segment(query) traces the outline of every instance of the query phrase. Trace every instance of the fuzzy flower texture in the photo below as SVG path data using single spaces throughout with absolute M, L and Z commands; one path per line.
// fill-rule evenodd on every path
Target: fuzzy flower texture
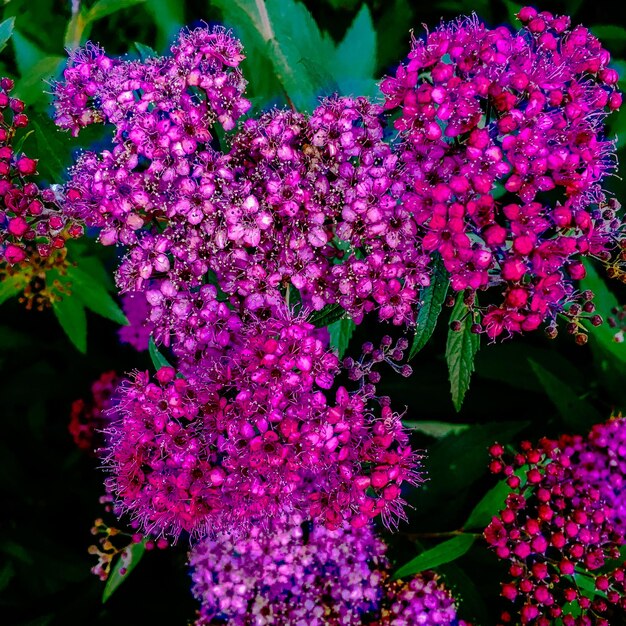
M 107 482 L 115 513 L 128 516 L 135 530 L 154 538 L 192 536 L 195 592 L 202 602 L 201 624 L 229 618 L 236 624 L 356 624 L 367 613 L 373 625 L 456 624 L 454 601 L 432 576 L 388 584 L 382 549 L 369 530 L 378 515 L 388 527 L 405 517 L 402 488 L 422 483 L 420 462 L 389 399 L 376 391 L 383 362 L 407 377 L 412 369 L 402 363 L 409 342 L 384 337 L 379 347 L 365 343 L 361 357 L 340 363 L 326 332 L 312 323 L 338 314 L 360 323 L 368 313 L 399 326 L 413 326 L 436 254 L 441 258 L 454 289 L 471 302 L 472 328 L 492 339 L 545 326 L 555 335 L 557 313 L 570 317 L 569 330 L 582 337 L 580 319 L 593 311 L 589 293 L 579 294 L 575 281 L 584 277 L 583 255 L 609 263 L 622 246 L 622 227 L 615 202 L 601 189 L 602 178 L 615 169 L 614 144 L 604 137 L 604 118 L 621 104 L 608 54 L 584 27 L 571 27 L 568 19 L 522 9 L 522 30 L 489 29 L 474 17 L 443 25 L 413 43 L 408 62 L 382 83 L 383 106 L 362 97 L 325 98 L 310 115 L 279 108 L 239 122 L 250 107 L 240 66 L 242 44 L 221 27 L 182 31 L 168 55 L 138 60 L 114 59 L 93 43 L 72 53 L 62 81 L 55 85 L 55 123 L 75 134 L 88 124 L 105 123 L 113 131 L 110 149 L 82 153 L 57 195 L 66 218 L 99 229 L 99 242 L 126 248 L 116 279 L 133 325 L 121 338 L 143 350 L 150 335 L 173 354 L 174 366 L 132 375 L 116 391 L 114 415 L 105 431 Z M 607 516 L 603 499 L 592 490 L 579 495 L 568 455 L 556 445 L 525 458 L 548 484 L 540 496 L 558 500 L 545 522 L 561 529 L 561 508 L 575 515 L 581 541 L 553 546 L 566 552 L 566 578 L 577 565 L 595 571 L 603 554 L 613 555 L 615 521 Z M 542 581 L 553 574 L 552 560 L 524 559 L 547 548 L 531 526 L 532 539 L 515 548 L 520 532 L 494 529 L 502 559 L 515 553 L 514 572 L 531 571 L 515 594 L 534 594 L 524 617 L 529 624 L 546 607 L 555 612 L 554 589 Z M 623 580 L 617 569 L 592 606 L 600 612 Z M 504 525 L 522 518 L 526 501 L 521 493 L 513 495 Z M 610 464 L 587 466 L 588 475 L 610 471 Z M 586 610 L 584 595 L 563 596 Z M 475 291 L 491 289 L 479 305 Z M 400 133 L 385 132 L 388 118 Z M 611 268 L 619 276 L 621 258 Z
M 496 444 L 491 449 L 493 473 L 503 473 L 512 492 L 507 498 L 505 507 L 486 529 L 485 537 L 500 559 L 509 560 L 512 580 L 502 586 L 502 596 L 517 604 L 522 624 L 547 626 L 559 618 L 567 626 L 594 624 L 598 626 L 609 626 L 614 608 L 626 609 L 626 564 L 620 556 L 620 550 L 626 543 L 626 419 L 619 417 L 594 427 L 588 437 L 563 436 L 558 440 L 541 440 L 537 448 L 526 442 L 512 460 L 507 459 L 502 446 Z M 509 623 L 511 618 L 507 611 L 503 616 L 503 623 Z
M 466 622 L 458 620 L 455 603 L 449 592 L 432 573 L 426 572 L 406 581 L 391 581 L 384 545 L 374 534 L 370 525 L 359 529 L 345 528 L 329 531 L 322 526 L 306 524 L 301 518 L 293 517 L 288 520 L 280 518 L 275 520 L 267 533 L 255 529 L 247 539 L 235 540 L 227 535 L 198 544 L 190 554 L 194 594 L 202 604 L 196 626 L 223 624 L 265 626 L 280 624 L 296 626 L 359 626 L 366 624 L 377 626 L 465 626 Z
M 408 62 L 399 66 L 395 76 L 382 82 L 386 110 L 393 112 L 402 140 L 397 152 L 409 184 L 402 200 L 421 229 L 423 251 L 440 254 L 456 291 L 498 288 L 502 299 L 476 310 L 477 331 L 492 337 L 534 330 L 547 321 L 549 334 L 556 334 L 555 317 L 564 312 L 572 318 L 571 333 L 580 333 L 578 297 L 574 282 L 586 275 L 579 257 L 590 256 L 606 262 L 623 247 L 623 225 L 616 211 L 620 206 L 601 189 L 602 178 L 616 169 L 615 144 L 605 136 L 604 118 L 621 105 L 622 97 L 615 89 L 619 74 L 608 66 L 610 57 L 597 39 L 584 26 L 571 27 L 569 19 L 526 7 L 518 15 L 524 27 L 515 33 L 505 27 L 489 29 L 474 17 L 443 25 L 412 44 Z

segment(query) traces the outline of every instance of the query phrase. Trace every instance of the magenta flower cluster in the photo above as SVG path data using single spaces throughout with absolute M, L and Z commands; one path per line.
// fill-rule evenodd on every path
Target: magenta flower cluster
M 395 124 L 403 139 L 396 153 L 405 170 L 407 188 L 402 201 L 419 226 L 423 251 L 441 255 L 455 291 L 475 291 L 494 287 L 501 292 L 500 302 L 477 308 L 478 330 L 491 338 L 532 330 L 547 322 L 551 334 L 555 334 L 555 318 L 578 299 L 574 281 L 585 277 L 581 255 L 608 260 L 623 238 L 622 224 L 615 212 L 617 204 L 604 193 L 600 184 L 605 175 L 615 170 L 614 142 L 605 137 L 604 118 L 621 105 L 622 97 L 615 89 L 618 73 L 607 66 L 611 57 L 596 38 L 583 26 L 571 27 L 569 18 L 525 8 L 518 14 L 524 28 L 515 33 L 505 27 L 489 29 L 475 17 L 444 24 L 413 44 L 408 61 L 382 83 L 386 110 L 396 113 Z
M 138 61 L 116 61 L 92 44 L 74 54 L 56 91 L 56 123 L 75 132 L 91 122 L 108 122 L 115 128 L 112 151 L 82 154 L 63 192 L 66 212 L 100 230 L 102 244 L 122 243 L 130 248 L 118 271 L 118 287 L 129 295 L 125 307 L 135 321 L 145 304 L 146 333 L 139 333 L 134 322 L 122 338 L 143 349 L 149 332 L 178 358 L 177 368 L 161 368 L 154 383 L 142 372 L 121 387 L 117 421 L 108 431 L 108 490 L 118 498 L 117 512 L 128 514 L 145 534 L 178 536 L 183 530 L 197 537 L 227 529 L 243 531 L 282 512 L 300 512 L 333 528 L 347 521 L 358 528 L 379 514 L 389 526 L 403 516 L 402 484 L 419 484 L 418 457 L 411 449 L 399 418 L 386 401 L 378 401 L 372 383 L 350 391 L 335 382 L 340 369 L 336 355 L 328 351 L 328 335 L 294 313 L 290 290 L 305 311 L 337 303 L 357 319 L 376 308 L 380 317 L 399 323 L 413 319 L 420 287 L 428 284 L 428 257 L 420 253 L 411 219 L 401 214 L 392 172 L 397 160 L 383 140 L 379 109 L 363 99 L 330 99 L 310 116 L 277 110 L 243 124 L 226 152 L 217 149 L 214 123 L 229 131 L 250 105 L 242 95 L 246 84 L 237 66 L 243 58 L 240 43 L 223 30 L 203 28 L 181 34 L 168 56 Z
M 288 518 L 276 518 L 267 532 L 257 528 L 245 539 L 235 539 L 228 535 L 206 540 L 195 546 L 190 554 L 194 595 L 202 603 L 196 626 L 223 624 L 265 626 L 276 624 L 287 626 L 359 626 L 366 624 L 377 626 L 454 626 L 466 623 L 457 619 L 455 600 L 432 572 L 417 575 L 407 581 L 391 581 L 384 543 L 376 537 L 370 525 L 357 529 L 348 527 L 329 530 L 319 525 L 310 525 L 297 516 Z
M 134 374 L 118 388 L 103 455 L 115 514 L 128 516 L 136 532 L 162 541 L 188 535 L 197 542 L 191 554 L 195 594 L 203 603 L 198 625 L 229 619 L 236 624 L 362 624 L 365 614 L 372 625 L 457 624 L 455 602 L 433 574 L 391 583 L 382 543 L 372 535 L 371 521 L 379 515 L 388 527 L 405 517 L 402 487 L 421 484 L 420 461 L 389 398 L 377 393 L 381 363 L 408 377 L 412 369 L 402 361 L 409 342 L 384 337 L 379 347 L 367 342 L 360 356 L 342 361 L 329 347 L 329 333 L 311 323 L 335 313 L 360 323 L 367 313 L 399 326 L 414 326 L 434 255 L 441 256 L 453 289 L 475 303 L 475 291 L 497 287 L 503 296 L 496 304 L 472 304 L 473 330 L 494 338 L 546 326 L 554 335 L 556 314 L 565 313 L 574 329 L 594 307 L 574 283 L 585 276 L 581 255 L 608 261 L 622 239 L 622 225 L 600 182 L 614 167 L 613 143 L 604 137 L 604 117 L 621 104 L 608 54 L 584 27 L 571 28 L 568 19 L 522 9 L 522 30 L 488 29 L 474 17 L 444 25 L 414 43 L 407 63 L 382 83 L 383 107 L 362 98 L 326 97 L 310 115 L 277 109 L 238 123 L 250 107 L 241 70 L 242 44 L 224 29 L 204 27 L 181 33 L 168 55 L 138 60 L 113 59 L 95 44 L 73 52 L 62 82 L 55 85 L 56 124 L 77 134 L 86 125 L 106 122 L 113 130 L 111 149 L 82 153 L 59 195 L 66 218 L 99 229 L 100 243 L 127 248 L 116 278 L 131 325 L 119 337 L 142 351 L 153 341 L 170 349 L 176 365 Z M 510 560 L 512 581 L 502 588 L 505 596 L 521 605 L 522 623 L 572 622 L 563 605 L 601 614 L 624 597 L 624 569 L 597 573 L 619 548 L 624 515 L 621 505 L 623 436 L 607 424 L 589 438 L 526 445 L 511 465 L 494 446 L 492 470 L 505 473 L 513 494 L 484 534 L 500 558 Z M 598 595 L 589 599 L 574 582 L 581 570 L 596 586 Z M 385 117 L 393 116 L 398 135 L 391 141 L 385 134 Z
M 14 81 L 4 77 L 0 81 L 0 196 L 2 203 L 0 214 L 0 258 L 10 266 L 29 262 L 34 254 L 42 258 L 49 257 L 53 251 L 64 249 L 67 237 L 80 237 L 83 233 L 83 227 L 55 205 L 55 194 L 49 189 L 41 190 L 36 183 L 29 180 L 37 171 L 37 161 L 14 149 L 13 144 L 20 129 L 25 129 L 30 121 L 24 112 L 24 102 L 10 95 Z
M 557 440 L 543 439 L 537 448 L 526 441 L 512 460 L 507 460 L 503 447 L 497 444 L 491 448 L 493 473 L 503 473 L 512 492 L 506 499 L 506 506 L 485 530 L 485 537 L 500 559 L 510 560 L 511 581 L 502 586 L 502 595 L 518 607 L 521 623 L 547 626 L 559 618 L 567 626 L 582 624 L 609 625 L 611 606 L 626 608 L 626 567 L 620 559 L 620 548 L 626 541 L 624 530 L 624 456 L 626 437 L 626 419 L 616 418 L 594 427 L 588 438 L 564 436 Z M 511 621 L 508 613 L 503 616 L 503 621 Z
M 181 362 L 181 378 L 170 366 L 159 370 L 153 383 L 146 372 L 136 374 L 133 381 L 122 387 L 117 412 L 123 417 L 107 431 L 110 443 L 105 463 L 113 472 L 107 483 L 108 490 L 118 496 L 118 513 L 128 512 L 142 531 L 154 535 L 169 534 L 176 538 L 183 530 L 199 538 L 219 531 L 247 531 L 253 523 L 262 526 L 279 513 L 299 513 L 335 529 L 345 521 L 358 528 L 380 514 L 389 526 L 403 516 L 401 487 L 404 482 L 416 484 L 422 480 L 417 468 L 419 458 L 411 449 L 400 421 L 386 402 L 378 409 L 372 384 L 350 392 L 341 385 L 332 396 L 328 394 L 339 371 L 338 359 L 317 336 L 314 326 L 285 314 L 283 318 L 250 321 L 236 334 L 216 329 L 217 339 L 200 364 Z

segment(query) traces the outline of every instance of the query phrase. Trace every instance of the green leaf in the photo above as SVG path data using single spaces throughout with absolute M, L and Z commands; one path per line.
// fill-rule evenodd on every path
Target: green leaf
M 121 325 L 129 325 L 127 318 L 104 286 L 100 283 L 90 274 L 75 266 L 70 266 L 67 270 L 66 278 L 71 282 L 73 297 L 77 298 L 88 308 L 96 313 Z
M 243 27 L 241 35 L 250 62 L 255 54 L 268 59 L 273 72 L 289 101 L 299 110 L 311 109 L 316 106 L 318 96 L 336 91 L 338 87 L 333 78 L 332 64 L 334 60 L 335 47 L 331 37 L 321 31 L 305 5 L 295 0 L 215 0 L 214 4 L 222 10 L 226 20 L 239 30 Z
M 268 103 L 275 101 L 284 95 L 284 91 L 275 73 L 273 64 L 269 57 L 269 44 L 264 29 L 256 3 L 252 0 L 213 0 L 212 4 L 218 7 L 222 13 L 223 22 L 234 28 L 235 33 L 241 40 L 244 46 L 246 57 L 241 65 L 244 76 L 255 76 L 249 87 L 251 96 L 260 100 L 259 105 L 261 109 Z
M 431 283 L 428 287 L 423 290 L 421 297 L 421 304 L 417 316 L 415 334 L 408 358 L 410 361 L 424 347 L 434 332 L 443 304 L 445 301 L 449 284 L 449 279 L 440 257 L 437 257 L 433 267 L 433 275 Z
M 377 84 L 374 78 L 376 67 L 376 32 L 373 25 L 370 10 L 364 3 L 335 52 L 332 69 L 342 94 L 347 95 L 355 94 L 362 95 L 373 95 L 377 88 Z M 367 92 L 367 84 L 371 84 L 371 93 Z M 361 87 L 361 91 L 355 91 L 354 87 Z
M 148 351 L 154 367 L 157 371 L 163 367 L 172 367 L 169 362 L 158 349 L 152 337 L 150 337 Z
M 554 350 L 534 346 L 524 343 L 512 341 L 488 346 L 488 350 L 479 351 L 475 361 L 477 376 L 509 385 L 517 389 L 539 393 L 543 393 L 543 387 L 534 374 L 528 359 L 538 362 L 551 371 L 558 371 L 562 377 L 568 380 L 573 388 L 582 388 L 586 382 L 578 368 L 563 355 Z M 505 362 L 507 367 L 502 367 Z
M 439 439 L 443 438 L 451 434 L 458 434 L 467 430 L 471 427 L 469 424 L 459 424 L 435 421 L 417 421 L 403 420 L 402 423 L 405 427 L 415 431 L 420 432 L 429 436 Z
M 303 3 L 292 0 L 266 0 L 266 15 L 260 10 L 262 30 L 269 45 L 269 55 L 277 75 L 291 102 L 300 110 L 310 110 L 316 106 L 318 97 L 338 90 L 330 67 L 334 58 L 335 50 L 333 41 L 326 33 L 322 33 L 314 19 Z M 257 0 L 256 4 L 259 8 L 264 6 L 263 0 Z
M 185 3 L 178 0 L 149 0 L 145 5 L 145 9 L 151 16 L 159 32 L 159 41 L 158 46 L 160 50 L 167 45 L 175 36 L 185 23 Z
M 60 56 L 46 56 L 29 68 L 16 83 L 14 92 L 16 97 L 18 97 L 32 106 L 35 103 L 40 103 L 49 99 L 46 93 L 47 87 L 47 83 L 58 74 L 66 59 Z
M 102 602 L 105 603 L 115 591 L 128 577 L 145 554 L 145 549 L 146 539 L 141 542 L 132 544 L 123 550 L 110 573 L 102 595 Z M 121 570 L 125 570 L 123 574 Z
M 37 147 L 39 160 L 38 165 L 38 171 L 40 175 L 52 183 L 60 182 L 68 163 L 64 160 L 64 156 L 68 155 L 68 151 L 65 146 L 63 140 L 67 135 L 60 134 L 52 122 L 42 114 L 36 114 L 29 120 L 34 131 Z
M 396 64 L 407 55 L 410 47 L 410 40 L 409 25 L 413 24 L 413 10 L 408 0 L 395 0 L 391 2 L 386 2 L 384 6 L 386 10 L 377 21 L 376 27 L 378 35 L 378 57 L 377 62 L 378 66 L 385 69 Z
M 0 305 L 10 298 L 19 294 L 23 289 L 25 285 L 24 283 L 24 279 L 19 273 L 5 278 L 0 283 Z
M 514 28 L 518 27 L 519 21 L 517 17 L 518 14 L 523 7 L 523 5 L 519 3 L 515 2 L 511 0 L 504 0 L 504 4 L 507 10 L 509 22 Z
M 443 542 L 432 548 L 425 551 L 397 570 L 394 575 L 394 579 L 410 576 L 423 571 L 436 568 L 440 565 L 454 561 L 464 555 L 472 546 L 476 538 L 474 535 L 464 534 L 460 534 L 452 538 Z
M 158 56 L 158 53 L 151 47 L 141 43 L 136 42 L 133 44 L 139 55 L 141 61 L 145 61 L 146 59 Z
M 92 22 L 120 11 L 121 10 L 133 7 L 139 4 L 143 4 L 146 0 L 98 0 L 89 10 L 87 14 L 87 21 Z
M 24 36 L 18 30 L 14 30 L 12 39 L 15 55 L 15 60 L 19 74 L 23 77 L 30 73 L 33 67 L 46 58 L 46 53 Z
M 566 383 L 534 361 L 528 359 L 532 369 L 547 395 L 554 404 L 566 425 L 578 433 L 585 433 L 596 423 L 603 421 L 602 417 L 594 407 L 582 398 Z
M 626 28 L 616 25 L 609 24 L 605 25 L 599 25 L 591 26 L 590 29 L 594 35 L 603 41 L 610 40 L 618 40 L 622 41 L 626 39 Z
M 466 530 L 483 530 L 488 526 L 492 519 L 504 506 L 505 501 L 508 495 L 513 491 L 508 485 L 505 480 L 500 480 L 493 488 L 488 491 L 473 509 L 463 527 Z M 522 485 L 525 481 L 525 468 L 520 468 L 514 472 L 522 481 Z
M 82 301 L 76 297 L 64 296 L 62 300 L 53 302 L 52 307 L 58 321 L 68 337 L 78 350 L 82 353 L 86 353 L 87 335 L 87 327 L 85 310 Z
M 77 12 L 73 14 L 67 26 L 64 39 L 65 48 L 72 50 L 84 44 L 89 34 L 91 25 L 88 19 L 88 14 L 87 10 L 82 5 Z
M 471 332 L 471 327 L 473 322 L 472 317 L 463 301 L 463 293 L 459 294 L 451 315 L 451 321 L 459 320 L 462 328 L 458 331 L 449 330 L 445 356 L 448 364 L 450 386 L 453 403 L 456 410 L 460 410 L 466 393 L 470 385 L 471 375 L 474 370 L 474 360 L 480 344 L 480 339 L 479 335 Z
M 600 326 L 595 327 L 589 323 L 586 326 L 589 332 L 590 337 L 600 345 L 602 349 L 611 354 L 623 363 L 626 363 L 626 342 L 622 343 L 615 342 L 615 330 L 610 327 L 606 321 L 611 315 L 612 308 L 619 307 L 618 299 L 610 290 L 605 282 L 599 275 L 594 266 L 588 261 L 584 259 L 584 263 L 587 274 L 585 278 L 581 281 L 581 289 L 586 290 L 590 290 L 595 294 L 594 302 L 598 312 L 603 318 L 604 322 Z
M 429 448 L 428 455 L 423 464 L 431 479 L 418 490 L 410 492 L 409 497 L 413 506 L 423 513 L 427 511 L 440 511 L 444 501 L 457 502 L 460 493 L 486 474 L 489 461 L 488 448 L 495 440 L 504 445 L 511 441 L 518 433 L 528 426 L 528 421 L 505 422 L 501 421 L 481 424 L 474 424 L 469 428 L 461 432 L 451 434 L 441 439 Z
M 320 328 L 330 325 L 340 319 L 345 315 L 345 310 L 339 304 L 329 304 L 319 311 L 316 311 L 310 314 L 308 321 L 317 327 Z
M 333 323 L 328 326 L 328 330 L 330 335 L 330 345 L 337 350 L 338 355 L 340 359 L 343 357 L 347 349 L 351 338 L 356 326 L 352 320 L 348 318 L 342 318 Z
M 7 44 L 13 33 L 14 26 L 15 22 L 15 17 L 10 17 L 2 22 L 0 25 L 0 52 L 5 48 Z

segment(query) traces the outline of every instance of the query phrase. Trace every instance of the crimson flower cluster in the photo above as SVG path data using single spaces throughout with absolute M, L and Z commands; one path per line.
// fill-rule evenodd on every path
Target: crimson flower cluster
M 109 442 L 105 463 L 112 472 L 106 487 L 118 497 L 117 513 L 127 512 L 143 532 L 154 535 L 168 534 L 176 538 L 183 531 L 198 537 L 224 530 L 246 532 L 252 524 L 264 525 L 270 517 L 289 512 L 300 513 L 334 528 L 346 521 L 358 528 L 380 514 L 389 526 L 403 516 L 401 490 L 402 483 L 419 484 L 418 457 L 411 449 L 399 418 L 386 403 L 378 409 L 372 385 L 350 392 L 341 385 L 332 396 L 329 392 L 340 369 L 336 355 L 328 351 L 313 325 L 285 314 L 282 318 L 250 321 L 236 335 L 215 328 L 215 340 L 200 363 L 181 361 L 179 378 L 172 367 L 160 368 L 153 383 L 147 373 L 139 373 L 120 389 L 116 410 L 122 418 L 106 431 Z
M 0 197 L 2 201 L 2 207 L 0 211 L 0 253 L 3 261 L 11 266 L 31 262 L 35 256 L 42 258 L 49 257 L 53 252 L 64 248 L 66 239 L 70 237 L 80 237 L 83 233 L 83 227 L 56 206 L 54 193 L 50 189 L 42 190 L 28 178 L 37 173 L 37 161 L 14 149 L 13 144 L 19 130 L 27 128 L 29 121 L 24 111 L 24 102 L 10 95 L 14 81 L 4 77 L 0 81 Z
M 226 535 L 200 542 L 190 553 L 194 594 L 201 604 L 197 626 L 227 624 L 261 626 L 275 624 L 290 626 L 360 626 L 365 623 L 377 626 L 412 626 L 419 624 L 426 626 L 449 626 L 465 624 L 457 619 L 455 600 L 432 572 L 426 572 L 406 581 L 391 582 L 384 543 L 376 537 L 370 525 L 359 528 L 343 527 L 333 530 L 292 517 L 274 519 L 268 532 L 255 528 L 249 537 L 236 539 Z
M 121 379 L 114 370 L 103 373 L 91 386 L 91 397 L 87 402 L 83 399 L 77 399 L 72 403 L 68 428 L 71 435 L 78 448 L 94 453 L 104 442 L 100 436 L 101 431 L 105 428 L 112 419 L 108 412 L 115 403 L 114 394 Z
M 622 95 L 615 91 L 618 73 L 607 66 L 611 57 L 596 38 L 583 26 L 571 27 L 569 19 L 526 7 L 518 13 L 523 27 L 515 33 L 505 27 L 489 29 L 474 16 L 445 24 L 413 43 L 407 62 L 381 84 L 387 110 L 394 113 L 396 126 L 403 138 L 397 154 L 404 167 L 408 187 L 402 201 L 419 226 L 424 252 L 440 254 L 456 291 L 473 291 L 496 287 L 502 292 L 502 301 L 477 309 L 478 330 L 491 338 L 535 329 L 546 322 L 554 335 L 556 314 L 565 312 L 577 322 L 578 312 L 569 312 L 569 305 L 578 299 L 573 281 L 586 275 L 580 256 L 591 256 L 606 262 L 623 241 L 622 223 L 616 213 L 617 202 L 607 198 L 600 185 L 603 177 L 615 169 L 614 142 L 605 138 L 604 117 L 621 106 Z
M 503 447 L 497 444 L 490 448 L 492 472 L 504 474 L 512 491 L 506 500 L 506 506 L 485 530 L 485 537 L 500 559 L 509 560 L 512 580 L 502 586 L 502 595 L 517 605 L 522 624 L 549 625 L 559 618 L 568 626 L 588 624 L 609 625 L 611 606 L 626 608 L 626 566 L 620 560 L 620 546 L 624 545 L 624 505 L 626 420 L 617 418 L 594 427 L 588 438 L 564 436 L 557 440 L 542 439 L 536 448 L 526 441 L 512 460 L 507 460 Z M 505 612 L 502 622 L 511 622 L 511 616 Z

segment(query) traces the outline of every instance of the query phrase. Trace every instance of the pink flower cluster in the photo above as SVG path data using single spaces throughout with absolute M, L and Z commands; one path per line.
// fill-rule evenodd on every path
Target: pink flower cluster
M 28 127 L 28 118 L 24 112 L 24 103 L 20 100 L 10 96 L 14 81 L 3 77 L 0 81 L 0 196 L 2 206 L 0 210 L 0 254 L 3 261 L 10 265 L 16 265 L 29 262 L 31 256 L 35 254 L 43 258 L 47 257 L 55 250 L 64 249 L 66 238 L 83 236 L 83 227 L 55 205 L 54 193 L 49 189 L 41 191 L 37 185 L 27 179 L 37 173 L 37 162 L 24 154 L 15 152 L 13 144 L 19 130 Z
M 369 624 L 375 626 L 458 626 L 466 623 L 457 619 L 455 600 L 432 572 L 420 574 L 407 581 L 391 581 L 384 545 L 375 535 L 370 525 L 356 529 L 344 526 L 331 531 L 317 524 L 310 525 L 298 517 L 276 518 L 268 531 L 254 529 L 249 537 L 237 539 L 225 535 L 199 543 L 190 553 L 194 595 L 202 603 L 197 626 L 224 624 L 259 626 L 278 624 L 286 626 L 358 626 Z
M 600 185 L 604 176 L 615 169 L 614 143 L 605 137 L 604 117 L 621 105 L 621 95 L 615 91 L 618 73 L 607 66 L 611 57 L 584 26 L 571 27 L 569 18 L 527 8 L 520 10 L 521 30 L 514 32 L 505 27 L 489 29 L 475 17 L 444 24 L 413 43 L 407 63 L 399 65 L 395 76 L 382 81 L 386 110 L 397 113 L 395 125 L 403 138 L 397 152 L 408 184 L 402 202 L 419 226 L 423 251 L 440 254 L 456 291 L 499 288 L 502 301 L 478 309 L 480 329 L 491 338 L 535 329 L 547 322 L 553 334 L 556 314 L 566 312 L 578 296 L 573 282 L 586 275 L 580 256 L 591 256 L 607 261 L 623 236 L 622 223 Z
M 105 463 L 112 472 L 106 487 L 118 497 L 117 513 L 128 512 L 145 534 L 178 536 L 183 530 L 199 538 L 220 531 L 245 532 L 254 524 L 262 526 L 277 514 L 295 512 L 335 528 L 345 521 L 358 528 L 380 514 L 389 526 L 403 516 L 401 490 L 403 483 L 419 484 L 418 457 L 411 449 L 398 416 L 385 404 L 377 409 L 372 385 L 350 392 L 341 385 L 332 396 L 328 394 L 340 369 L 337 357 L 325 347 L 311 324 L 285 316 L 248 322 L 237 335 L 225 335 L 225 346 L 213 345 L 199 364 L 181 361 L 181 378 L 170 366 L 159 370 L 153 383 L 147 373 L 139 373 L 119 390 L 120 401 L 116 409 L 122 418 L 107 430 L 109 445 Z
M 626 566 L 620 559 L 620 548 L 626 541 L 624 522 L 624 453 L 626 449 L 626 420 L 618 418 L 596 426 L 586 438 L 565 436 L 557 440 L 543 439 L 536 448 L 526 441 L 511 462 L 505 458 L 503 447 L 496 444 L 491 449 L 493 473 L 503 473 L 512 492 L 506 499 L 506 506 L 485 530 L 485 538 L 500 558 L 511 561 L 509 570 L 512 580 L 502 586 L 502 595 L 517 605 L 522 624 L 550 625 L 558 618 L 567 626 L 578 624 L 610 625 L 607 615 L 612 605 L 626 609 Z M 507 612 L 502 621 L 512 621 Z

